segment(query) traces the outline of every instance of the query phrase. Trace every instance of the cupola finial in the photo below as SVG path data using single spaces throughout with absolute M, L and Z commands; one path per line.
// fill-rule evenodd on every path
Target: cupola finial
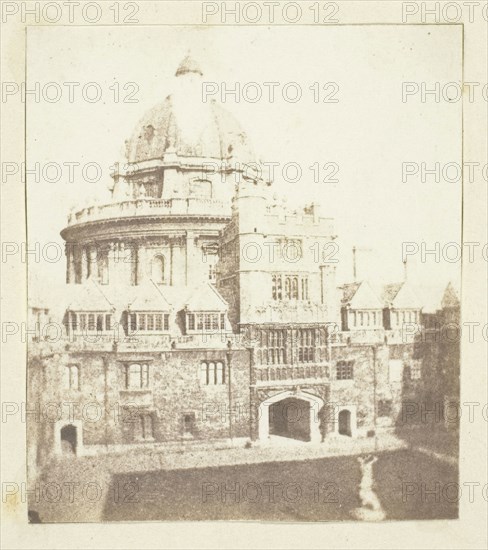
M 180 64 L 174 76 L 181 76 L 190 73 L 194 73 L 203 76 L 203 72 L 198 64 L 191 56 L 189 52 L 187 54 Z

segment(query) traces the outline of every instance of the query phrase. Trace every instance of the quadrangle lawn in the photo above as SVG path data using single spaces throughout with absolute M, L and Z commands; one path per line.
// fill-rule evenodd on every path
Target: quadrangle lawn
M 360 471 L 356 457 L 334 457 L 299 462 L 295 461 L 184 470 L 158 471 L 114 475 L 111 480 L 112 490 L 107 494 L 102 511 L 104 521 L 185 520 L 219 520 L 324 521 L 353 520 L 352 510 L 360 505 L 359 493 Z M 457 467 L 415 452 L 400 450 L 380 454 L 374 467 L 375 489 L 388 520 L 437 519 L 457 518 L 458 506 L 452 490 L 443 490 L 458 482 Z
M 117 474 L 110 471 L 110 462 L 93 457 L 56 461 L 46 466 L 38 482 L 40 490 L 29 494 L 29 508 L 43 522 L 154 521 L 197 520 L 302 521 L 354 521 L 353 510 L 361 505 L 359 494 L 361 473 L 356 456 L 346 456 L 297 461 L 288 461 L 200 468 L 146 471 Z M 458 516 L 458 506 L 453 489 L 458 483 L 458 470 L 456 466 L 418 452 L 407 450 L 379 452 L 373 471 L 375 491 L 388 520 L 439 519 L 452 519 Z

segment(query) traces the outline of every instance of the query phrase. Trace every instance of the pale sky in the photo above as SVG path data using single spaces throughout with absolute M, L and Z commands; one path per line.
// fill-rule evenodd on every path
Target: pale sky
M 402 83 L 462 82 L 461 31 L 459 26 L 395 26 L 219 27 L 196 28 L 188 27 L 30 27 L 28 33 L 28 88 L 56 81 L 64 89 L 60 102 L 27 101 L 27 164 L 30 169 L 35 163 L 96 162 L 105 169 L 102 179 L 93 185 L 83 180 L 80 167 L 75 169 L 76 180 L 69 184 L 67 167 L 60 182 L 52 183 L 28 177 L 28 224 L 30 241 L 63 243 L 59 235 L 71 206 L 83 207 L 92 195 L 106 201 L 110 166 L 123 159 L 124 144 L 143 113 L 171 93 L 176 68 L 188 51 L 202 65 L 204 80 L 233 88 L 235 84 L 279 82 L 274 103 L 269 102 L 265 93 L 257 104 L 228 96 L 224 106 L 236 116 L 248 134 L 260 160 L 280 163 L 280 167 L 294 161 L 302 166 L 301 182 L 288 185 L 275 176 L 275 192 L 286 197 L 290 206 L 313 201 L 321 203 L 323 216 L 335 217 L 340 251 L 338 282 L 352 280 L 351 246 L 368 249 L 358 253 L 359 276 L 378 282 L 394 282 L 403 278 L 402 242 L 426 242 L 429 249 L 436 243 L 461 242 L 461 183 L 435 182 L 431 175 L 423 184 L 418 176 L 402 182 L 402 162 L 424 162 L 431 169 L 435 162 L 461 164 L 461 101 L 422 102 L 419 94 L 402 103 Z M 459 281 L 461 264 L 431 259 L 426 264 L 413 257 L 409 271 L 414 282 L 428 285 Z M 31 264 L 31 273 L 39 273 L 40 280 L 63 285 L 65 270 L 64 257 L 61 262 Z M 338 183 L 314 183 L 311 165 L 333 162 L 339 164 Z M 337 82 L 339 103 L 314 103 L 310 85 Z M 124 84 L 137 83 L 136 103 L 114 102 L 113 83 L 120 85 L 120 98 L 125 97 Z M 95 104 L 82 100 L 81 89 L 87 82 L 98 82 L 103 99 Z M 295 81 L 304 93 L 300 101 L 293 103 L 280 99 L 284 84 Z M 73 103 L 69 102 L 68 89 L 63 82 L 79 82 Z

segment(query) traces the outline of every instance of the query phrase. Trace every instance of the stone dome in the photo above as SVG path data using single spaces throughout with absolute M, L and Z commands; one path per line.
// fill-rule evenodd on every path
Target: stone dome
M 234 116 L 212 99 L 205 101 L 202 96 L 202 72 L 198 64 L 188 56 L 182 62 L 176 72 L 174 92 L 166 97 L 164 101 L 150 109 L 139 122 L 126 146 L 127 160 L 132 163 L 161 158 L 168 151 L 184 157 L 208 158 L 243 163 L 255 161 L 254 155 L 246 134 Z

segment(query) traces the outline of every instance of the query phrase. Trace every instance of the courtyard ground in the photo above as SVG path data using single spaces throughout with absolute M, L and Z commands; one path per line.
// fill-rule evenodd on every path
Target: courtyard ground
M 297 446 L 277 449 L 230 449 L 184 456 L 173 456 L 173 463 L 150 469 L 142 454 L 139 468 L 136 456 L 114 468 L 114 462 L 107 457 L 87 457 L 53 460 L 38 478 L 37 486 L 40 497 L 31 496 L 30 509 L 37 511 L 42 522 L 50 522 L 212 520 L 325 521 L 354 520 L 354 510 L 361 505 L 359 494 L 361 476 L 357 456 L 367 449 L 354 449 L 346 456 L 313 457 L 313 446 L 303 443 Z M 406 448 L 379 451 L 373 471 L 376 493 L 388 520 L 403 519 L 440 519 L 457 517 L 458 503 L 441 490 L 449 484 L 457 483 L 457 466 L 449 461 Z M 241 463 L 245 451 L 248 463 Z M 263 460 L 267 456 L 273 456 L 273 462 Z

